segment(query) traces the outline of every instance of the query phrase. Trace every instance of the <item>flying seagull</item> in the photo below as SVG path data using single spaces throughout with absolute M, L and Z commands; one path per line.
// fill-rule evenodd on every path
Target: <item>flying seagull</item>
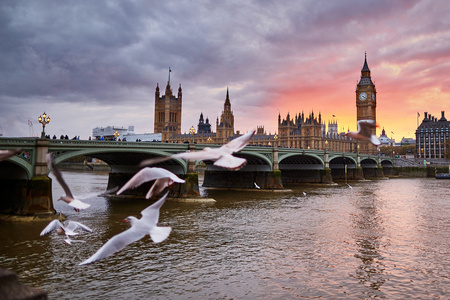
M 358 140 L 365 141 L 372 143 L 373 145 L 377 146 L 381 145 L 381 144 L 380 140 L 376 137 L 377 136 L 372 134 L 372 129 L 378 127 L 375 122 L 374 120 L 361 120 L 357 122 L 357 132 L 349 132 L 344 135 Z
M 59 235 L 65 234 L 67 238 L 65 240 L 66 243 L 71 244 L 70 236 L 77 235 L 78 233 L 74 231 L 79 228 L 83 230 L 88 232 L 92 232 L 92 229 L 91 229 L 87 226 L 75 221 L 68 221 L 63 224 L 58 220 L 53 220 L 46 226 L 40 234 L 40 236 L 43 236 L 55 230 Z
M 22 151 L 22 149 L 15 149 L 11 150 L 0 150 L 0 161 L 2 161 L 14 156 L 21 153 Z
M 117 193 L 117 195 L 121 194 L 126 190 L 135 188 L 146 182 L 156 180 L 146 195 L 147 200 L 153 196 L 153 195 L 157 195 L 175 182 L 184 183 L 185 181 L 166 169 L 155 167 L 151 168 L 147 167 L 141 170 L 132 177 Z
M 210 160 L 215 161 L 214 165 L 228 169 L 237 170 L 243 167 L 246 163 L 246 159 L 233 156 L 232 154 L 243 149 L 251 139 L 255 133 L 254 130 L 236 138 L 219 148 L 211 148 L 207 147 L 200 151 L 180 153 L 165 157 L 161 157 L 145 160 L 139 165 L 142 167 L 158 163 L 172 159 L 182 159 L 194 161 L 197 160 Z
M 254 184 L 255 188 L 260 189 L 260 185 L 259 187 L 255 181 Z
M 68 205 L 73 207 L 76 212 L 77 210 L 77 212 L 81 209 L 85 209 L 91 206 L 88 204 L 77 199 L 75 199 L 70 189 L 64 180 L 61 173 L 59 171 L 56 167 L 54 163 L 54 157 L 52 153 L 48 153 L 47 156 L 47 163 L 48 167 L 64 190 L 65 194 L 65 195 L 60 197 L 57 201 L 61 200 L 67 203 Z
M 163 197 L 150 206 L 145 209 L 141 212 L 142 216 L 140 220 L 133 216 L 130 216 L 122 221 L 131 223 L 131 227 L 122 233 L 116 235 L 107 242 L 92 256 L 78 265 L 90 264 L 107 257 L 122 249 L 128 245 L 143 238 L 148 234 L 149 234 L 154 243 L 159 243 L 165 240 L 169 235 L 171 231 L 171 227 L 158 227 L 157 224 L 159 217 L 159 212 L 167 197 L 168 191 Z

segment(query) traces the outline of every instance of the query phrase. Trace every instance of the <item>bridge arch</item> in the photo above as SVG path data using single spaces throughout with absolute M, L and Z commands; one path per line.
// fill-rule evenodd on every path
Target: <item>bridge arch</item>
M 331 158 L 330 157 L 329 165 L 331 169 L 345 169 L 345 167 L 346 165 L 348 169 L 356 169 L 357 165 L 357 161 L 352 157 L 346 156 L 336 156 Z
M 9 179 L 29 179 L 33 177 L 33 168 L 31 164 L 23 159 L 18 157 L 12 157 L 4 161 L 0 162 L 0 178 Z
M 382 159 L 381 161 L 381 165 L 383 168 L 386 167 L 391 167 L 392 169 L 393 165 L 393 164 L 391 160 L 387 159 Z
M 324 169 L 324 163 L 323 159 L 319 156 L 314 154 L 308 153 L 288 153 L 280 156 L 279 165 L 280 170 L 287 169 Z
M 68 151 L 52 150 L 55 154 L 55 164 L 59 163 L 78 156 L 88 156 L 102 160 L 110 166 L 112 173 L 121 172 L 136 172 L 140 169 L 139 164 L 146 159 L 162 156 L 169 156 L 173 154 L 171 153 L 157 149 L 147 149 L 137 148 L 133 149 L 127 148 L 118 148 L 113 150 L 109 149 L 88 148 L 74 151 Z M 154 165 L 155 166 L 163 167 L 171 171 L 176 174 L 186 174 L 187 170 L 187 162 L 181 159 L 174 159 Z
M 374 158 L 368 157 L 370 158 L 365 158 L 361 160 L 361 166 L 363 169 L 366 168 L 376 168 L 378 167 L 378 163 L 376 159 Z

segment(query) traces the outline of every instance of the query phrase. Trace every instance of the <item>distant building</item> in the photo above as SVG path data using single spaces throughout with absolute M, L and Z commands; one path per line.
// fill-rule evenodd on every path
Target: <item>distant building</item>
M 115 140 L 115 139 L 117 135 L 117 139 L 122 137 L 129 132 L 134 132 L 134 126 L 130 126 L 126 129 L 122 127 L 106 126 L 108 127 L 97 127 L 93 129 L 93 133 L 92 135 L 95 140 L 111 140 L 109 141 Z
M 415 145 L 415 140 L 412 138 L 407 138 L 403 137 L 400 143 L 401 146 L 410 145 Z
M 180 135 L 181 133 L 182 100 L 182 93 L 181 84 L 179 85 L 177 98 L 173 95 L 172 90 L 170 83 L 170 68 L 169 70 L 169 78 L 165 90 L 165 94 L 160 97 L 160 91 L 159 86 L 157 83 L 155 94 L 155 104 L 154 127 L 154 133 L 162 133 L 162 141 L 169 141 L 173 135 Z
M 93 129 L 93 135 L 94 140 L 103 140 L 110 141 L 117 140 L 135 142 L 161 142 L 162 134 L 160 133 L 150 133 L 136 134 L 134 131 L 134 126 L 130 126 L 126 129 L 122 127 L 120 128 L 112 126 L 108 126 L 106 127 L 97 127 Z
M 429 115 L 426 111 L 424 114 L 424 118 L 419 126 L 416 131 L 416 154 L 418 158 L 445 158 L 448 147 L 449 135 L 450 123 L 445 117 L 443 110 L 441 113 L 441 117 L 438 121 L 435 116 Z
M 384 127 L 382 131 L 382 132 L 379 138 L 380 142 L 381 142 L 381 146 L 392 146 L 392 142 L 390 138 L 386 135 Z
M 281 119 L 281 115 L 278 116 L 278 146 L 292 148 L 315 149 L 327 149 L 332 151 L 353 152 L 357 152 L 356 148 L 357 144 L 355 140 L 349 138 L 342 133 L 338 133 L 338 125 L 336 121 L 330 122 L 328 124 L 328 133 L 325 129 L 326 125 L 322 122 L 321 113 L 316 117 L 313 111 L 306 117 L 303 112 L 300 114 L 296 114 L 294 118 L 291 118 L 289 112 L 285 119 Z
M 197 133 L 211 133 L 211 124 L 209 123 L 209 119 L 207 116 L 206 121 L 206 123 L 203 117 L 203 113 L 201 113 L 200 116 L 198 126 Z

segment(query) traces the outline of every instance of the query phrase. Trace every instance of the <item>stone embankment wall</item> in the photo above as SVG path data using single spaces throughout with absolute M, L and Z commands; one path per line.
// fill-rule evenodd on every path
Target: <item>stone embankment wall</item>
M 396 158 L 394 161 L 394 167 L 392 171 L 390 176 L 399 177 L 434 177 L 436 173 L 449 173 L 450 159 L 429 159 L 431 160 L 424 159 L 414 159 Z M 424 164 L 424 160 L 428 163 Z

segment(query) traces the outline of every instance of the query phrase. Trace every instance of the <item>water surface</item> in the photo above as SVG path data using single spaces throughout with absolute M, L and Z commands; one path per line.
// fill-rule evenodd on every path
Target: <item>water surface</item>
M 140 212 L 150 204 L 147 200 L 131 199 L 110 199 L 94 196 L 85 200 L 92 205 L 89 209 L 77 213 L 64 203 L 55 200 L 55 208 L 72 220 L 80 221 L 94 229 L 93 233 L 83 233 L 73 238 L 79 241 L 70 246 L 63 242 L 64 237 L 53 234 L 40 238 L 39 234 L 49 221 L 26 223 L 1 222 L 0 231 L 0 266 L 18 273 L 21 282 L 47 291 L 50 299 L 302 299 L 318 298 L 327 299 L 360 299 L 375 298 L 398 299 L 446 299 L 450 288 L 450 223 L 448 219 L 450 208 L 448 193 L 450 181 L 420 178 L 350 182 L 352 189 L 343 184 L 335 186 L 289 186 L 291 192 L 201 190 L 204 196 L 216 199 L 216 203 L 187 203 L 167 201 L 161 210 L 160 225 L 174 228 L 168 239 L 160 244 L 155 244 L 147 237 L 128 246 L 120 252 L 92 265 L 78 266 L 80 262 L 89 257 L 110 238 L 128 228 L 121 220 L 129 215 L 140 217 Z M 64 176 L 76 195 L 101 193 L 105 189 L 108 178 L 106 173 L 64 172 Z M 53 194 L 55 199 L 64 192 L 54 180 Z

